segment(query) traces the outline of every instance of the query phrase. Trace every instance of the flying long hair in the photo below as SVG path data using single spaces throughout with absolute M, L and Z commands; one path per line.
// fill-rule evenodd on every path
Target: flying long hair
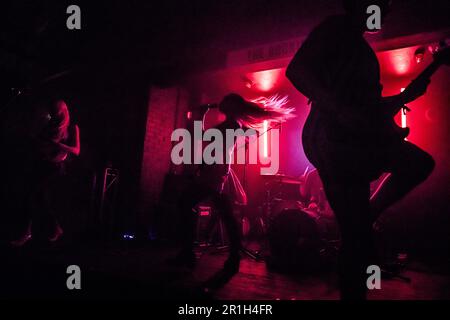
M 268 128 L 273 128 L 277 126 L 281 123 L 296 116 L 291 113 L 295 110 L 292 108 L 286 107 L 288 100 L 287 96 L 281 97 L 275 95 L 268 98 L 262 97 L 249 101 L 244 99 L 242 96 L 232 93 L 225 96 L 219 106 L 219 110 L 229 117 L 241 123 L 245 127 L 257 130 L 261 130 L 265 120 L 268 124 Z

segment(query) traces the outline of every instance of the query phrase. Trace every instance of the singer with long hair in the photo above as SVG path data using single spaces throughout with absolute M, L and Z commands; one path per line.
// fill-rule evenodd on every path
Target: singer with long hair
M 232 212 L 232 202 L 229 196 L 223 192 L 223 185 L 229 177 L 231 160 L 236 144 L 236 140 L 234 145 L 223 151 L 223 159 L 222 164 L 201 165 L 195 177 L 182 196 L 179 205 L 183 217 L 184 237 L 183 248 L 174 260 L 178 263 L 192 267 L 195 265 L 196 259 L 193 248 L 197 214 L 193 208 L 200 202 L 208 198 L 212 200 L 215 209 L 223 220 L 230 243 L 229 256 L 224 265 L 224 270 L 233 274 L 239 272 L 241 242 L 238 224 Z M 214 127 L 221 131 L 224 137 L 227 129 L 234 129 L 244 128 L 261 129 L 265 120 L 270 128 L 294 116 L 290 113 L 294 110 L 286 107 L 287 99 L 274 97 L 267 99 L 258 99 L 250 102 L 237 94 L 227 94 L 218 106 L 220 112 L 226 116 L 225 120 Z

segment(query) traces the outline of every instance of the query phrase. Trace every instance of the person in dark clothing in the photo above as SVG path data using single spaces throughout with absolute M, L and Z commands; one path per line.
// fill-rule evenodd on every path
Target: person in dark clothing
M 56 241 L 62 236 L 63 231 L 54 214 L 54 202 L 51 197 L 52 188 L 65 173 L 65 161 L 71 155 L 79 156 L 80 150 L 79 126 L 71 122 L 68 108 L 66 104 L 63 100 L 55 100 L 39 109 L 35 116 L 35 127 L 31 130 L 31 135 L 28 145 L 28 150 L 30 165 L 29 171 L 28 184 L 24 189 L 24 200 L 26 204 L 26 214 L 25 231 L 16 239 L 11 241 L 11 245 L 17 247 L 22 246 L 32 239 L 33 222 L 38 222 L 42 230 L 47 234 L 47 238 L 51 243 Z
M 393 138 L 385 130 L 387 119 L 391 119 L 404 105 L 416 99 L 425 93 L 429 80 L 414 81 L 399 95 L 383 98 L 379 67 L 376 55 L 362 35 L 366 32 L 367 7 L 374 4 L 380 6 L 383 22 L 391 4 L 386 0 L 344 0 L 346 14 L 329 17 L 311 32 L 288 66 L 286 76 L 298 90 L 312 102 L 309 115 L 304 127 L 302 136 L 305 153 L 320 175 L 328 201 L 334 212 L 341 231 L 341 244 L 339 268 L 341 299 L 366 299 L 366 267 L 377 262 L 372 241 L 372 225 L 382 211 L 400 199 L 429 176 L 434 166 L 434 161 L 429 154 L 402 138 Z M 370 200 L 370 182 L 379 177 L 384 171 L 391 174 Z
M 230 174 L 230 166 L 236 143 L 228 147 L 224 146 L 222 163 L 206 164 L 201 165 L 196 176 L 183 194 L 180 201 L 179 206 L 184 221 L 183 225 L 184 241 L 182 250 L 172 262 L 183 264 L 193 267 L 195 263 L 195 255 L 193 251 L 194 233 L 197 220 L 197 212 L 193 209 L 201 200 L 211 199 L 215 209 L 223 221 L 230 243 L 230 251 L 223 269 L 233 274 L 239 271 L 241 242 L 238 224 L 233 214 L 232 203 L 229 195 L 224 192 L 223 187 Z M 228 94 L 219 105 L 219 111 L 225 115 L 226 119 L 215 127 L 225 138 L 227 129 L 235 130 L 242 128 L 260 129 L 264 121 L 268 121 L 268 127 L 290 118 L 292 109 L 283 107 L 287 99 L 266 99 L 265 103 L 248 101 L 236 94 Z

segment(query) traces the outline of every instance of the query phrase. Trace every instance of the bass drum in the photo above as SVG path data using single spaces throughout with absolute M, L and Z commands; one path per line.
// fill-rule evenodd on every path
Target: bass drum
M 272 219 L 268 229 L 268 236 L 270 251 L 270 257 L 268 260 L 268 266 L 275 269 L 290 270 L 290 269 L 301 270 L 313 270 L 318 268 L 322 263 L 321 253 L 325 245 L 321 235 L 321 231 L 316 218 L 312 214 L 300 209 L 284 209 Z

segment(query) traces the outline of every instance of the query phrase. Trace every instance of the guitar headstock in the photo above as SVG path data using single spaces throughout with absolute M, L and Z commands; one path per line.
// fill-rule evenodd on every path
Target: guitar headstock
M 433 59 L 436 61 L 441 64 L 446 64 L 444 65 L 450 66 L 450 46 L 444 41 L 442 41 L 439 45 L 439 47 L 434 50 L 433 55 Z

